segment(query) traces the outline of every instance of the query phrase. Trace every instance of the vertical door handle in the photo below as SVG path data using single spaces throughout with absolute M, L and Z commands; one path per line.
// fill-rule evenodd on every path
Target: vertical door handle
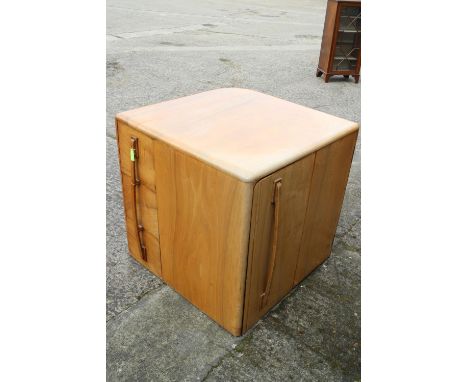
M 138 242 L 141 256 L 144 261 L 147 261 L 147 251 L 144 242 L 144 235 L 143 237 L 144 228 L 142 223 L 140 220 L 140 212 L 137 203 L 137 194 L 139 193 L 139 189 L 141 182 L 138 171 L 138 161 L 139 157 L 138 142 L 138 138 L 132 136 L 131 139 L 130 158 L 132 162 L 132 187 L 133 193 L 132 198 L 133 202 L 133 206 L 135 213 L 135 223 L 136 225 Z
M 272 202 L 274 206 L 274 216 L 273 233 L 273 237 L 271 247 L 271 251 L 269 260 L 267 277 L 263 293 L 261 295 L 261 301 L 260 308 L 263 309 L 267 302 L 269 296 L 276 263 L 278 240 L 279 225 L 280 207 L 280 192 L 282 185 L 282 180 L 281 178 L 274 181 L 274 190 Z

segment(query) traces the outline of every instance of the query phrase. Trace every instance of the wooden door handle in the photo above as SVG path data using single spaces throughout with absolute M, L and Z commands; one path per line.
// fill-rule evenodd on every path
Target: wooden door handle
M 144 235 L 143 237 L 144 227 L 140 220 L 139 214 L 139 209 L 137 203 L 137 195 L 141 181 L 139 177 L 138 168 L 139 151 L 138 150 L 138 137 L 131 137 L 130 158 L 133 164 L 132 167 L 132 174 L 133 206 L 135 213 L 135 220 L 137 235 L 140 251 L 141 256 L 144 261 L 147 261 L 147 251 L 144 242 Z
M 260 308 L 262 309 L 266 304 L 269 296 L 276 263 L 277 250 L 278 242 L 279 220 L 280 212 L 280 192 L 282 185 L 282 180 L 281 178 L 274 181 L 274 190 L 272 203 L 274 206 L 274 215 L 273 236 L 271 248 L 271 252 L 269 260 L 267 277 L 264 290 L 261 296 L 261 301 Z

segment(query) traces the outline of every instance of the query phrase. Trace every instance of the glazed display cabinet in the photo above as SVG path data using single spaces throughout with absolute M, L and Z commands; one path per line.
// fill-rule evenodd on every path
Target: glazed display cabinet
M 361 52 L 361 2 L 349 0 L 345 1 L 337 0 L 329 0 L 327 6 L 320 56 L 316 76 L 318 77 L 322 76 L 327 83 L 332 75 L 341 75 L 346 78 L 353 77 L 356 83 L 359 83 L 360 74 Z

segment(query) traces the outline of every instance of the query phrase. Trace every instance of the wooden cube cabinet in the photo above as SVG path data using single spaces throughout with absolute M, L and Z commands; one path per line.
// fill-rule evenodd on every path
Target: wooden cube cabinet
M 356 83 L 359 82 L 360 75 L 361 53 L 361 4 L 360 0 L 328 0 L 319 61 L 316 76 L 319 77 L 323 74 L 325 82 L 328 82 L 330 77 L 334 75 L 342 75 L 346 78 L 353 76 Z
M 251 90 L 228 88 L 210 91 L 120 113 L 116 117 L 116 121 L 129 250 L 133 257 L 202 311 L 235 336 L 243 334 L 296 285 L 329 256 L 342 204 L 358 131 L 358 124 Z

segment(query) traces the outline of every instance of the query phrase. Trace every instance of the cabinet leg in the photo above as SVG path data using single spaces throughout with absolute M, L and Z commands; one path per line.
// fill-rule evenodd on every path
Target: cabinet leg
M 360 75 L 354 75 L 353 78 L 354 76 L 354 80 L 357 85 L 358 81 L 359 83 Z
M 330 74 L 325 74 L 324 79 L 325 83 L 329 83 L 328 82 L 331 76 Z
M 322 71 L 318 69 L 317 69 L 316 73 L 316 77 L 321 77 L 322 73 Z

